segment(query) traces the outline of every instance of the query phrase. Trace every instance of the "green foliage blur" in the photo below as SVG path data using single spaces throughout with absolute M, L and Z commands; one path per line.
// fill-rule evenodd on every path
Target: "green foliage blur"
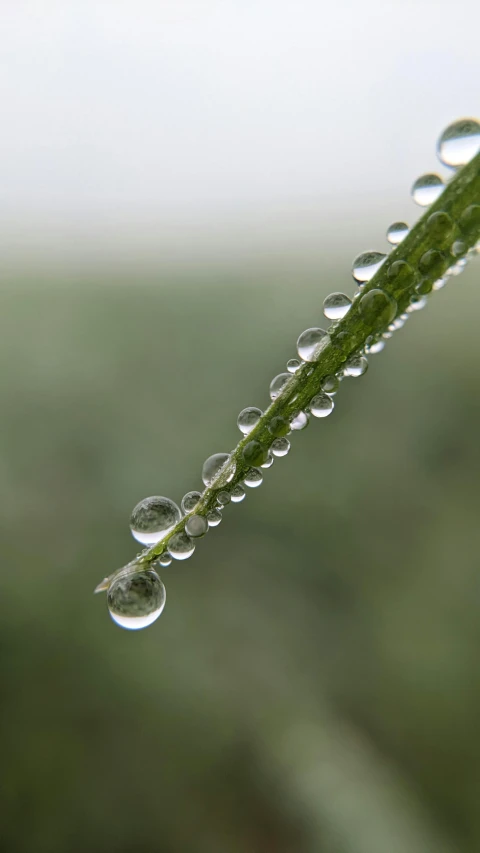
M 0 579 L 1 740 L 0 849 L 9 853 L 351 853 L 477 853 L 480 848 L 480 711 L 479 426 L 478 262 L 431 299 L 431 304 L 396 334 L 383 354 L 372 358 L 367 376 L 342 383 L 333 416 L 292 437 L 292 453 L 265 473 L 264 485 L 225 511 L 222 525 L 200 542 L 192 559 L 163 570 L 168 602 L 159 622 L 139 634 L 122 631 L 108 617 L 105 596 L 91 595 L 97 582 L 136 554 L 127 523 L 132 506 L 148 494 L 164 494 L 179 502 L 184 492 L 199 487 L 202 461 L 211 453 L 228 450 L 237 442 L 236 415 L 245 405 L 267 406 L 269 381 L 294 354 L 296 335 L 309 325 L 322 324 L 321 305 L 328 292 L 347 288 L 343 258 L 323 282 L 319 270 L 302 269 L 296 277 L 258 270 L 171 277 L 161 272 L 133 281 L 122 275 L 59 282 L 15 281 L 1 291 L 0 516 L 3 564 Z

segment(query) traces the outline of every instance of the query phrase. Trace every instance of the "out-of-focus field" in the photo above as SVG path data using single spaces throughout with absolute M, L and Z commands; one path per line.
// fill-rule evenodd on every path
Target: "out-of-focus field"
M 17 281 L 0 293 L 0 351 L 1 355 L 0 464 L 2 567 L 0 574 L 1 767 L 0 847 L 9 853 L 345 853 L 476 853 L 480 848 L 480 565 L 479 491 L 480 431 L 478 296 L 480 266 L 477 261 L 397 333 L 363 379 L 344 381 L 333 416 L 292 437 L 292 453 L 265 473 L 265 483 L 238 506 L 225 509 L 223 524 L 200 542 L 192 559 L 164 570 L 168 605 L 156 626 L 137 634 L 122 631 L 109 620 L 104 597 L 92 597 L 94 584 L 136 553 L 127 525 L 131 507 L 146 494 L 165 494 L 179 502 L 184 492 L 199 486 L 204 457 L 237 443 L 236 414 L 246 405 L 266 406 L 268 382 L 293 354 L 297 333 L 321 321 L 321 304 L 328 291 L 350 287 L 343 277 L 320 282 L 320 270 L 280 279 L 259 271 L 170 280 L 163 274 L 132 283 L 122 280 L 45 283 Z

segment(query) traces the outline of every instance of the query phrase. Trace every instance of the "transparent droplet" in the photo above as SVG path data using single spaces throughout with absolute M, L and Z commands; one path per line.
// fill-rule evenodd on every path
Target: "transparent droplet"
M 130 521 L 130 527 L 133 537 L 142 544 L 148 546 L 156 544 L 170 530 L 181 520 L 181 510 L 171 499 L 160 496 L 152 496 L 144 499 L 137 504 L 133 510 Z
M 268 429 L 273 436 L 278 437 L 282 437 L 286 435 L 290 432 L 290 425 L 287 419 L 280 416 L 274 416 L 268 425 Z
M 221 490 L 216 496 L 217 502 L 220 508 L 222 508 L 230 503 L 231 499 L 231 493 L 225 490 Z
M 431 292 L 433 285 L 432 281 L 428 278 L 423 278 L 416 284 L 415 288 L 416 292 L 422 295 L 425 295 Z
M 326 318 L 334 321 L 342 319 L 348 312 L 352 304 L 352 300 L 345 294 L 340 292 L 334 292 L 327 296 L 324 301 L 323 308 L 324 314 Z
M 289 373 L 293 374 L 297 372 L 298 369 L 302 366 L 302 362 L 295 358 L 293 358 L 288 361 L 286 366 Z
M 310 410 L 312 415 L 317 418 L 322 418 L 328 416 L 333 411 L 334 403 L 330 396 L 324 392 L 315 396 L 312 400 L 310 406 Z
M 453 243 L 451 249 L 451 253 L 454 257 L 458 257 L 462 255 L 466 252 L 466 244 L 462 241 L 458 240 Z
M 221 523 L 222 519 L 222 515 L 220 511 L 215 508 L 211 508 L 213 509 L 209 510 L 206 517 L 208 522 L 209 527 L 217 527 Z
M 380 289 L 375 288 L 362 295 L 359 304 L 359 311 L 364 321 L 377 329 L 387 326 L 395 316 L 397 309 L 397 305 L 396 300 L 384 291 Z
M 170 566 L 172 562 L 172 559 L 168 551 L 164 551 L 160 556 L 156 562 L 162 568 Z
M 338 377 L 334 375 L 327 375 L 322 382 L 322 390 L 331 395 L 336 394 L 338 390 L 340 385 L 340 381 Z
M 438 277 L 444 269 L 445 265 L 445 255 L 441 252 L 435 249 L 430 249 L 421 256 L 418 264 L 420 272 L 433 278 Z
M 346 376 L 353 377 L 358 377 L 364 375 L 368 368 L 368 360 L 363 356 L 358 355 L 354 356 L 347 361 L 344 366 L 344 372 Z
M 246 473 L 243 479 L 244 484 L 249 487 L 255 488 L 261 485 L 263 481 L 263 474 L 259 469 L 255 468 L 250 468 Z
M 309 421 L 309 417 L 307 413 L 301 411 L 290 421 L 290 425 L 292 429 L 297 431 L 305 429 L 308 425 Z
M 397 260 L 390 265 L 387 271 L 387 276 L 390 281 L 395 281 L 395 283 L 400 283 L 407 284 L 408 280 L 413 280 L 415 274 L 413 269 L 408 262 L 401 260 Z
M 195 545 L 192 539 L 183 531 L 179 531 L 178 533 L 174 534 L 168 542 L 168 550 L 173 559 L 180 560 L 184 560 L 190 557 L 193 553 L 195 549 Z
M 214 481 L 218 487 L 225 485 L 233 479 L 236 468 L 235 462 L 229 453 L 218 453 L 208 457 L 203 466 L 202 473 L 202 480 L 206 486 L 210 486 Z
M 413 199 L 419 206 L 426 207 L 435 202 L 440 196 L 444 188 L 444 183 L 440 176 L 432 173 L 421 175 L 413 184 L 411 192 Z
M 208 530 L 208 522 L 206 518 L 202 516 L 194 514 L 188 518 L 185 524 L 185 531 L 187 535 L 193 538 L 198 538 L 204 536 Z
M 458 120 L 449 125 L 443 132 L 440 137 L 437 144 L 437 154 L 441 162 L 445 165 L 454 168 L 460 167 L 468 163 L 480 150 L 480 123 L 474 119 L 467 118 Z
M 184 514 L 187 514 L 193 510 L 194 510 L 198 503 L 201 498 L 201 493 L 197 491 L 189 491 L 182 499 L 181 504 L 181 508 Z
M 354 259 L 352 267 L 352 273 L 353 277 L 358 283 L 362 284 L 371 280 L 371 279 L 380 268 L 387 256 L 386 254 L 374 251 L 368 251 L 360 254 Z
M 329 344 L 330 340 L 327 332 L 320 328 L 311 328 L 304 331 L 299 337 L 297 343 L 297 351 L 299 356 L 303 361 L 310 362 L 315 362 L 319 357 L 324 348 Z
M 165 587 L 156 572 L 151 570 L 141 572 L 131 571 L 118 575 L 109 586 L 107 594 L 107 604 L 111 617 L 115 623 L 124 628 L 131 630 L 139 630 L 152 624 L 161 614 L 165 604 L 166 596 Z
M 480 204 L 471 204 L 463 211 L 458 221 L 458 224 L 464 236 L 474 236 L 480 224 Z
M 274 458 L 271 452 L 269 450 L 266 461 L 261 465 L 261 468 L 265 469 L 269 469 L 274 463 Z
M 427 297 L 419 295 L 417 296 L 411 296 L 409 307 L 408 305 L 407 310 L 410 314 L 410 312 L 421 310 L 427 305 Z
M 409 232 L 409 226 L 404 222 L 398 221 L 389 226 L 386 236 L 389 243 L 396 246 L 402 242 Z
M 242 456 L 245 463 L 251 466 L 260 466 L 265 462 L 268 456 L 268 449 L 265 447 L 257 440 L 253 440 L 248 442 L 242 450 Z
M 374 341 L 366 347 L 366 352 L 369 354 L 376 354 L 382 351 L 385 346 L 385 342 L 381 339 L 377 339 L 379 340 Z
M 276 439 L 272 442 L 271 449 L 274 456 L 278 457 L 282 457 L 287 455 L 290 449 L 290 443 L 286 437 L 281 437 Z
M 454 225 L 453 221 L 450 215 L 445 211 L 439 210 L 441 211 L 436 211 L 429 216 L 426 223 L 430 232 L 434 238 L 439 239 L 447 238 L 453 229 Z
M 433 283 L 431 289 L 434 291 L 438 291 L 444 288 L 447 282 L 447 281 L 446 277 L 442 277 Z
M 235 485 L 231 491 L 231 497 L 232 503 L 238 503 L 242 501 L 245 497 L 245 491 L 241 485 Z
M 287 385 L 292 379 L 291 374 L 287 373 L 281 373 L 274 378 L 270 384 L 269 391 L 270 397 L 273 401 L 280 395 Z
M 247 407 L 240 412 L 237 419 L 237 426 L 244 435 L 248 434 L 258 423 L 261 418 L 263 413 L 259 408 L 253 407 Z

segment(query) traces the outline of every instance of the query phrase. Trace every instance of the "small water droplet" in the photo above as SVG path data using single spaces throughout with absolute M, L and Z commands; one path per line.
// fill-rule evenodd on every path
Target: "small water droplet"
M 118 625 L 129 630 L 139 630 L 152 624 L 161 614 L 165 604 L 166 596 L 165 587 L 155 571 L 150 570 L 141 572 L 131 571 L 119 574 L 109 586 L 107 594 L 107 603 L 111 618 Z
M 194 514 L 188 518 L 185 524 L 185 531 L 187 535 L 193 538 L 198 538 L 204 536 L 208 530 L 208 522 L 206 518 L 202 516 Z
M 454 257 L 458 257 L 462 255 L 466 252 L 466 244 L 462 241 L 458 240 L 453 243 L 451 249 L 451 253 Z
M 255 468 L 250 468 L 246 473 L 243 479 L 243 483 L 248 487 L 255 488 L 261 485 L 263 481 L 263 474 L 259 469 Z
M 148 546 L 156 544 L 170 530 L 181 520 L 181 510 L 171 499 L 160 496 L 151 496 L 140 501 L 133 509 L 130 521 L 130 527 L 133 537 L 142 544 Z
M 195 545 L 192 539 L 183 531 L 180 531 L 173 535 L 168 542 L 168 550 L 173 559 L 180 560 L 184 560 L 190 557 L 193 553 L 195 549 Z
M 368 368 L 368 360 L 364 356 L 358 355 L 354 356 L 347 361 L 344 366 L 344 372 L 346 376 L 353 377 L 359 377 L 365 374 Z
M 323 309 L 325 317 L 333 321 L 339 320 L 346 316 L 352 304 L 352 300 L 345 294 L 340 292 L 333 292 L 325 298 L 323 305 Z
M 291 428 L 297 430 L 304 429 L 308 426 L 309 418 L 306 412 L 299 412 L 290 422 Z
M 281 373 L 274 378 L 270 384 L 269 391 L 270 397 L 273 401 L 279 396 L 286 387 L 288 383 L 292 380 L 291 374 L 287 373 Z
M 274 456 L 278 457 L 282 457 L 287 455 L 290 449 L 290 443 L 286 437 L 281 437 L 276 439 L 272 442 L 271 449 Z
M 190 491 L 182 497 L 181 506 L 182 511 L 185 515 L 194 510 L 198 503 L 201 498 L 201 493 L 197 491 Z
M 213 508 L 208 511 L 206 516 L 208 523 L 209 527 L 215 528 L 221 523 L 222 519 L 222 515 L 219 509 Z
M 432 288 L 433 291 L 438 291 L 444 288 L 447 282 L 446 278 L 442 277 L 433 283 Z
M 471 204 L 462 213 L 458 221 L 458 224 L 462 232 L 465 236 L 472 235 L 476 232 L 480 224 L 480 204 Z
M 315 362 L 319 357 L 324 348 L 329 344 L 330 340 L 327 332 L 320 328 L 309 328 L 300 335 L 297 342 L 297 351 L 300 358 L 306 362 Z
M 417 296 L 413 295 L 410 300 L 410 303 L 406 310 L 410 313 L 414 311 L 418 311 L 423 309 L 427 304 L 427 297 L 419 295 Z
M 433 213 L 427 219 L 426 223 L 431 234 L 437 239 L 446 238 L 451 232 L 453 230 L 454 224 L 452 219 L 448 213 L 440 210 Z
M 334 403 L 330 396 L 326 393 L 322 393 L 317 395 L 311 400 L 310 409 L 312 415 L 317 418 L 322 418 L 328 416 L 333 411 Z
M 395 316 L 397 309 L 397 304 L 394 298 L 381 289 L 374 288 L 362 296 L 359 303 L 359 311 L 364 321 L 377 329 L 387 326 Z
M 381 338 L 369 344 L 365 351 L 369 354 L 376 354 L 382 351 L 385 347 L 385 343 Z
M 248 434 L 258 423 L 261 418 L 263 413 L 259 408 L 253 407 L 247 407 L 240 412 L 237 419 L 237 426 L 244 435 Z
M 295 358 L 291 358 L 293 359 L 289 359 L 286 366 L 289 373 L 294 374 L 295 374 L 302 365 L 302 362 Z
M 223 490 L 218 493 L 216 497 L 219 508 L 222 508 L 229 504 L 231 499 L 231 493 L 225 490 Z
M 386 254 L 374 251 L 368 251 L 360 254 L 354 259 L 352 267 L 352 274 L 355 281 L 362 284 L 371 280 L 384 262 L 387 256 Z
M 401 283 L 405 284 L 414 277 L 414 270 L 408 263 L 402 260 L 397 260 L 389 266 L 387 273 L 387 277 L 389 281 L 395 281 L 395 283 Z
M 427 207 L 436 201 L 440 196 L 444 188 L 444 183 L 440 176 L 432 173 L 421 175 L 414 183 L 411 192 L 414 202 L 423 207 Z
M 389 226 L 386 234 L 387 240 L 390 244 L 395 245 L 399 245 L 407 235 L 409 232 L 409 226 L 404 222 L 398 221 Z
M 422 278 L 416 285 L 415 289 L 418 294 L 422 295 L 426 295 L 431 292 L 433 285 L 432 281 L 427 278 Z
M 421 256 L 418 266 L 421 273 L 430 277 L 433 278 L 440 276 L 445 266 L 445 257 L 443 253 L 435 249 L 430 249 Z
M 468 163 L 480 150 L 480 123 L 474 119 L 467 118 L 458 120 L 449 125 L 443 132 L 440 137 L 437 144 L 437 154 L 441 162 L 445 165 L 454 168 L 460 167 Z
M 245 497 L 245 491 L 241 485 L 237 484 L 232 488 L 231 493 L 231 497 L 232 503 L 238 503 L 242 501 Z
M 245 463 L 253 467 L 262 465 L 266 460 L 268 456 L 268 449 L 263 446 L 258 440 L 253 440 L 248 442 L 242 450 L 242 456 Z
M 160 556 L 153 566 L 154 569 L 156 566 L 156 562 L 162 568 L 170 566 L 172 562 L 172 559 L 168 551 L 164 551 Z
M 217 453 L 207 458 L 203 466 L 202 473 L 202 480 L 206 486 L 210 486 L 214 481 L 218 487 L 225 485 L 233 479 L 236 468 L 235 462 L 229 453 Z
M 340 385 L 340 381 L 338 377 L 334 375 L 327 375 L 322 381 L 321 386 L 323 391 L 331 395 L 336 394 L 338 390 Z
M 270 451 L 269 450 L 266 461 L 261 465 L 261 468 L 265 469 L 269 469 L 274 463 L 274 458 Z
M 270 433 L 276 437 L 282 437 L 286 435 L 290 432 L 290 425 L 287 419 L 283 417 L 279 416 L 274 416 L 271 420 L 268 426 Z

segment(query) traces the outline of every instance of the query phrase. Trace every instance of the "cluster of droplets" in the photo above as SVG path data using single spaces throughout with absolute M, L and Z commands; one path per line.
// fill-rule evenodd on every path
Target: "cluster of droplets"
M 160 616 L 165 604 L 165 588 L 157 572 L 177 560 L 185 560 L 194 553 L 196 540 L 221 523 L 224 507 L 244 501 L 246 488 L 256 488 L 263 483 L 263 470 L 271 467 L 276 459 L 287 455 L 290 449 L 289 434 L 307 427 L 311 418 L 326 418 L 334 410 L 334 398 L 344 377 L 356 378 L 364 375 L 368 367 L 367 356 L 381 351 L 392 334 L 403 326 L 410 314 L 424 308 L 430 291 L 441 289 L 450 275 L 456 275 L 463 270 L 469 256 L 479 251 L 479 247 L 466 251 L 466 244 L 460 238 L 451 245 L 452 262 L 445 273 L 445 255 L 436 249 L 429 250 L 420 258 L 419 269 L 422 276 L 404 313 L 398 314 L 396 300 L 381 288 L 365 289 L 365 285 L 370 281 L 387 259 L 387 252 L 365 251 L 354 259 L 351 272 L 358 289 L 352 298 L 342 292 L 332 292 L 323 303 L 323 314 L 332 324 L 328 330 L 317 327 L 307 328 L 297 339 L 297 356 L 286 363 L 286 371 L 276 375 L 270 383 L 269 395 L 273 405 L 281 396 L 286 404 L 270 415 L 264 429 L 255 438 L 249 436 L 261 423 L 264 414 L 261 409 L 252 406 L 242 409 L 236 421 L 243 438 L 236 453 L 217 453 L 207 458 L 202 469 L 202 478 L 205 488 L 210 494 L 192 491 L 183 496 L 180 507 L 169 498 L 158 496 L 147 497 L 136 505 L 131 515 L 130 526 L 133 537 L 148 549 L 165 540 L 165 548 L 147 570 L 140 570 L 134 562 L 100 584 L 98 590 L 107 588 L 108 607 L 113 620 L 122 627 L 132 630 L 148 627 Z M 296 374 L 300 371 L 308 377 L 326 348 L 341 343 L 344 332 L 337 332 L 338 323 L 347 315 L 354 303 L 358 305 L 359 315 L 376 331 L 367 338 L 364 348 L 349 356 L 335 374 L 322 377 L 319 390 L 302 408 L 295 409 L 296 394 L 288 394 L 288 388 L 297 389 Z M 480 124 L 471 118 L 451 124 L 441 135 L 437 145 L 438 158 L 445 165 L 455 170 L 468 162 L 480 151 Z M 440 175 L 429 173 L 418 178 L 412 188 L 413 201 L 426 208 L 437 200 L 445 186 Z M 447 213 L 438 210 L 426 220 L 430 229 L 441 237 L 453 232 L 453 223 Z M 409 235 L 409 225 L 398 220 L 387 229 L 386 238 L 391 247 L 396 247 Z M 480 205 L 470 205 L 459 220 L 460 234 L 480 225 Z M 388 268 L 388 278 L 411 275 L 412 269 L 404 261 L 396 261 Z M 238 473 L 235 457 L 240 457 L 242 464 Z

